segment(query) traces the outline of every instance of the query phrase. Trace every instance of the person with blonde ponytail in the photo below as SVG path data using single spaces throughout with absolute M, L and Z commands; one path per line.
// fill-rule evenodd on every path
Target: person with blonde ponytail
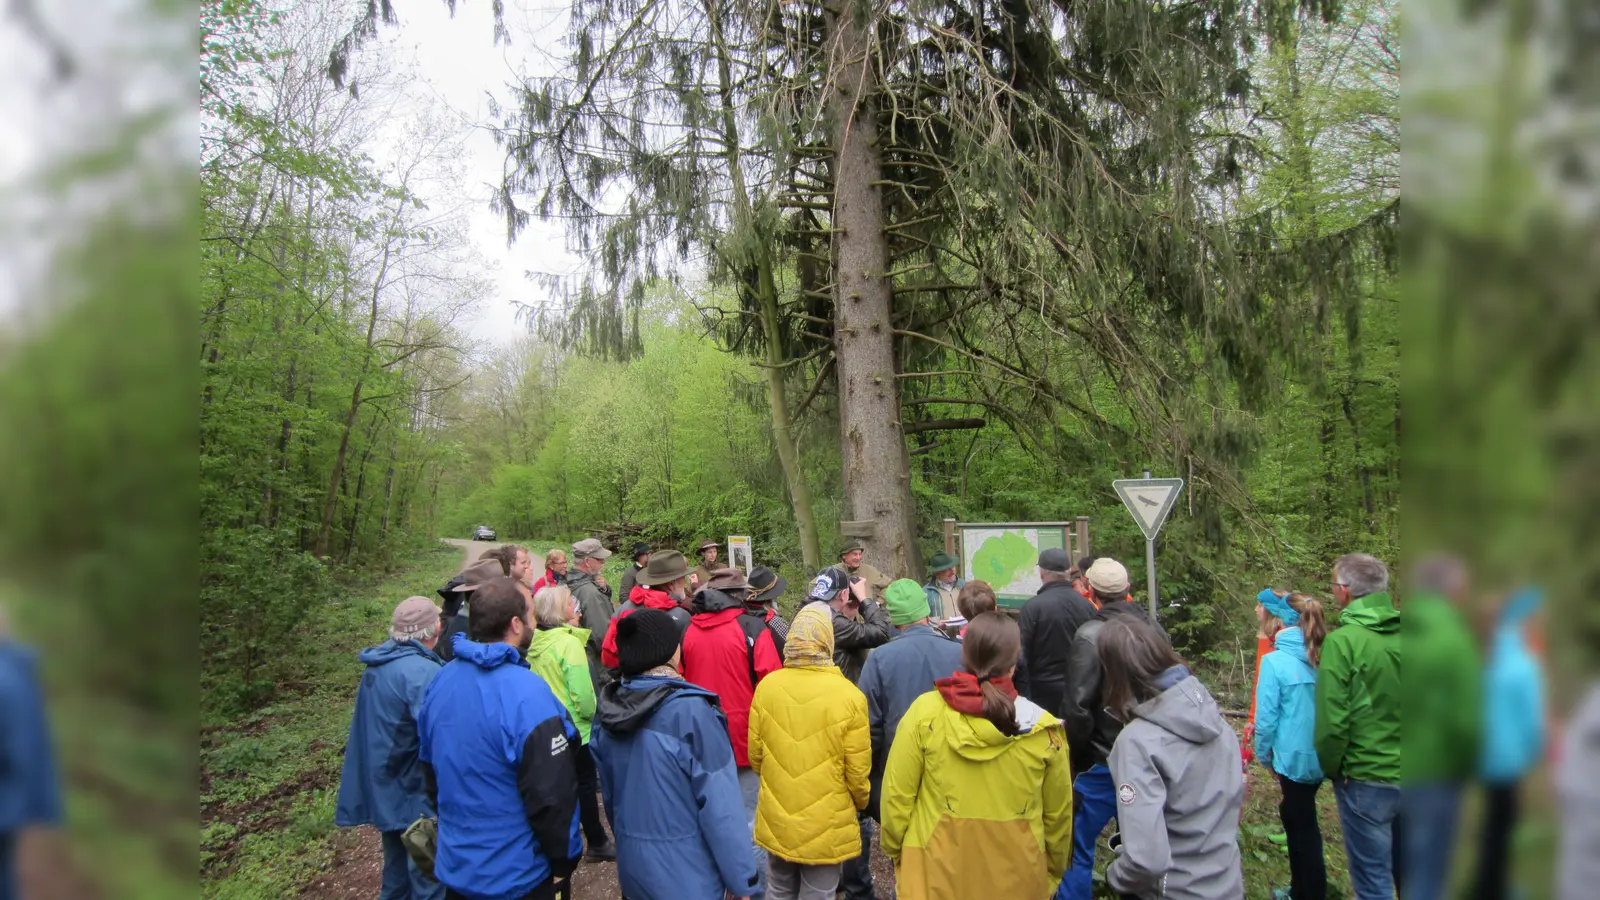
M 1071 850 L 1072 787 L 1064 725 L 1050 713 L 1019 695 L 1011 680 L 1022 648 L 1018 624 L 1002 614 L 986 611 L 971 620 L 962 645 L 962 668 L 913 702 L 898 726 L 887 761 L 881 800 L 881 850 L 895 862 L 897 896 L 903 900 L 953 900 L 976 897 L 1041 898 L 1049 896 L 1061 880 Z
M 1316 795 L 1324 778 L 1315 750 L 1315 687 L 1322 643 L 1327 633 L 1322 606 L 1316 598 L 1304 593 L 1281 594 L 1268 588 L 1259 594 L 1257 612 L 1262 632 L 1273 640 L 1274 651 L 1263 658 L 1256 693 L 1256 725 L 1254 736 L 1256 758 L 1275 773 L 1281 788 L 1280 817 L 1285 831 L 1292 885 L 1274 890 L 1274 900 L 1322 900 L 1326 895 L 1326 876 L 1322 838 L 1317 813 Z

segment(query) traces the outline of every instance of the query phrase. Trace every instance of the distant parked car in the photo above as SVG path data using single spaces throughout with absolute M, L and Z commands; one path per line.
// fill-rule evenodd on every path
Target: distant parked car
M 494 541 L 498 538 L 495 530 L 488 526 L 484 525 L 479 525 L 474 530 L 472 539 L 475 541 Z

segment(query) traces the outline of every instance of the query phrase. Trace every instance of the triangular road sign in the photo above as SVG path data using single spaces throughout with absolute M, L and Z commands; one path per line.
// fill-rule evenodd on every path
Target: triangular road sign
M 1154 540 L 1164 524 L 1184 486 L 1183 478 L 1145 478 L 1115 480 L 1113 486 L 1147 539 Z

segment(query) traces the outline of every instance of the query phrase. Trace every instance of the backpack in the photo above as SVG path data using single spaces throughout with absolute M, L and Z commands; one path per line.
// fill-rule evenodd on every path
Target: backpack
M 747 653 L 748 674 L 752 688 L 757 685 L 758 679 L 754 657 L 754 646 L 763 632 L 772 632 L 773 641 L 781 656 L 783 643 L 779 638 L 777 630 L 769 624 L 776 614 L 769 610 L 761 609 L 753 609 L 746 607 L 742 612 L 737 621 L 744 634 Z

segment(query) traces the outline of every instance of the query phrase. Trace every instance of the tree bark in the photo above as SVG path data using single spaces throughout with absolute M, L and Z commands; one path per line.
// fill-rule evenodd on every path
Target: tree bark
M 914 506 L 909 485 L 909 459 L 900 423 L 899 385 L 895 373 L 885 210 L 878 184 L 882 181 L 882 161 L 877 132 L 871 12 L 863 0 L 854 0 L 827 14 L 829 58 L 828 75 L 833 127 L 834 208 L 835 341 L 844 493 L 851 520 L 872 520 L 875 534 L 861 539 L 868 561 L 893 575 L 921 574 L 920 552 L 913 536 Z

